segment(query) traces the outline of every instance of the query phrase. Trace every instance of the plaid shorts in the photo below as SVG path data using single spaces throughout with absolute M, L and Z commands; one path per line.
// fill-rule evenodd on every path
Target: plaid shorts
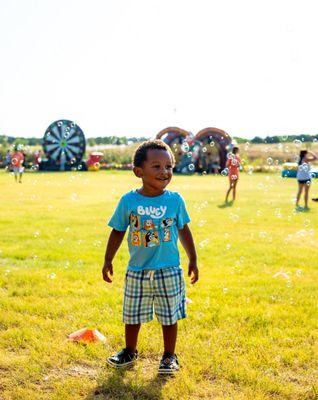
M 185 296 L 185 285 L 183 275 L 183 270 L 179 267 L 170 267 L 157 270 L 148 270 L 134 271 L 130 270 L 126 271 L 124 298 L 123 313 L 123 322 L 126 324 L 137 324 L 147 322 L 153 320 L 153 312 L 154 310 L 158 320 L 162 325 L 174 325 L 178 320 L 186 317 Z

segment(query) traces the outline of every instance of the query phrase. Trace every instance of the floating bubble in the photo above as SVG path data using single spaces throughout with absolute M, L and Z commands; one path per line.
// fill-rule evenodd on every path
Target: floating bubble
M 206 223 L 208 221 L 204 220 L 199 220 L 198 223 L 198 227 L 203 227 Z
M 64 122 L 60 121 L 56 124 L 60 127 L 64 124 L 62 123 Z
M 191 171 L 193 171 L 195 168 L 194 164 L 189 164 L 188 169 Z
M 238 178 L 238 176 L 234 174 L 235 175 L 231 175 L 231 179 L 233 180 L 237 180 Z
M 227 176 L 229 171 L 228 168 L 226 168 L 221 171 L 221 175 L 226 176 Z
M 203 171 L 202 174 L 203 175 L 207 175 L 207 171 Z
M 56 274 L 55 273 L 51 273 L 47 275 L 48 280 L 49 279 L 53 279 L 51 280 L 56 279 Z
M 192 152 L 188 152 L 187 155 L 188 158 L 192 158 Z
M 209 243 L 209 239 L 207 239 L 209 238 L 205 239 L 199 243 L 199 247 L 202 249 L 203 248 Z
M 262 238 L 266 238 L 267 236 L 267 232 L 265 231 L 260 231 L 259 233 L 259 237 Z
M 224 287 L 222 290 L 224 294 L 227 294 L 228 292 L 228 288 Z
M 240 218 L 239 215 L 231 213 L 230 212 L 229 217 L 233 222 L 237 222 L 239 219 Z
M 78 200 L 78 196 L 77 193 L 72 193 L 71 198 L 74 202 L 75 201 Z
M 252 166 L 248 166 L 248 174 L 251 175 L 252 175 L 253 171 L 254 171 L 254 167 Z
M 187 152 L 189 151 L 189 145 L 185 140 L 181 145 L 181 150 L 186 153 Z
M 231 244 L 229 243 L 227 244 L 226 245 L 226 250 L 230 250 L 231 246 Z
M 300 147 L 302 143 L 299 139 L 296 139 L 293 141 L 296 146 L 296 147 Z
M 205 153 L 207 150 L 206 146 L 205 148 L 204 146 L 202 149 L 202 153 L 203 151 Z
M 245 150 L 247 151 L 249 149 L 250 143 L 248 142 L 246 142 L 244 146 Z
M 77 168 L 78 170 L 82 170 L 82 164 L 79 164 Z
M 296 276 L 299 277 L 301 276 L 302 272 L 302 270 L 301 269 L 297 269 L 296 272 Z
M 100 163 L 99 162 L 95 162 L 94 165 L 95 168 L 98 169 L 100 168 Z
M 215 142 L 213 140 L 210 142 L 210 146 L 213 147 L 215 146 Z
M 270 157 L 268 157 L 267 160 L 268 165 L 272 165 L 273 163 L 273 159 Z
M 283 141 L 287 141 L 288 139 L 288 135 L 283 135 L 282 138 Z
M 273 275 L 273 278 L 276 278 L 280 276 L 284 278 L 285 279 L 290 279 L 289 274 L 290 274 L 289 272 L 285 272 L 281 270 L 279 271 Z
M 35 231 L 33 235 L 35 238 L 39 237 L 40 233 L 41 232 L 37 231 L 36 232 Z

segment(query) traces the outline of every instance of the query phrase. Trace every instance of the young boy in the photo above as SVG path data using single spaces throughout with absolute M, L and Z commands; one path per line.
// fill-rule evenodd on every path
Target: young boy
M 177 335 L 177 321 L 186 317 L 185 304 L 185 285 L 178 252 L 177 241 L 179 237 L 189 259 L 188 272 L 193 285 L 198 279 L 198 272 L 196 252 L 191 232 L 187 224 L 190 220 L 182 197 L 176 192 L 164 190 L 171 181 L 174 162 L 174 157 L 169 147 L 162 140 L 151 140 L 143 143 L 136 150 L 133 161 L 134 166 L 133 170 L 135 175 L 143 181 L 140 189 L 130 191 L 122 197 L 108 225 L 113 228 L 108 240 L 102 274 L 105 282 L 112 282 L 113 268 L 112 261 L 123 240 L 127 226 L 129 225 L 128 241 L 130 256 L 125 282 L 123 313 L 123 321 L 125 325 L 126 347 L 116 354 L 108 358 L 107 362 L 114 367 L 123 367 L 134 363 L 138 358 L 137 345 L 137 339 L 141 323 L 153 320 L 153 308 L 162 327 L 164 344 L 164 352 L 160 363 L 158 372 L 171 374 L 179 370 L 179 365 L 175 350 Z

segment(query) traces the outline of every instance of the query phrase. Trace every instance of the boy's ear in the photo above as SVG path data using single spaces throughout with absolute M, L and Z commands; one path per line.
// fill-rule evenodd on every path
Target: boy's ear
M 142 178 L 142 168 L 138 167 L 133 167 L 133 171 L 136 177 L 141 178 Z

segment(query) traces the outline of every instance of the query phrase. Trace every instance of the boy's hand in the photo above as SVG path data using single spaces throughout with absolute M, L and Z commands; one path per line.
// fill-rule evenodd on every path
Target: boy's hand
M 104 264 L 102 271 L 103 279 L 104 280 L 109 283 L 113 282 L 112 281 L 110 278 L 110 276 L 113 276 L 113 269 L 112 262 L 108 261 L 105 261 Z
M 189 278 L 191 275 L 191 284 L 193 284 L 198 281 L 199 277 L 199 271 L 197 265 L 194 263 L 189 263 L 188 266 L 188 274 Z

